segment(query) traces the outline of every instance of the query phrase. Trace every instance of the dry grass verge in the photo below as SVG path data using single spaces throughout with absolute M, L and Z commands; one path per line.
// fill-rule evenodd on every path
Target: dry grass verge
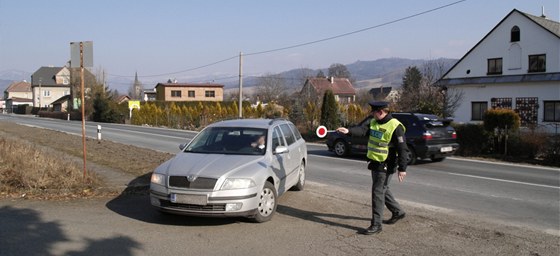
M 24 194 L 28 197 L 49 198 L 87 197 L 103 195 L 116 192 L 106 189 L 111 181 L 105 181 L 93 172 L 89 171 L 87 179 L 83 180 L 82 161 L 75 161 L 83 158 L 82 137 L 50 130 L 20 125 L 9 122 L 0 122 L 0 157 L 0 196 L 7 197 L 20 196 Z M 149 175 L 157 166 L 173 156 L 172 154 L 106 141 L 99 142 L 92 139 L 86 139 L 87 161 L 88 165 L 92 163 L 101 167 L 128 174 L 137 178 L 135 182 L 148 183 Z
M 102 184 L 102 180 L 93 173 L 84 176 L 80 166 L 66 157 L 62 154 L 57 152 L 47 152 L 47 150 L 35 147 L 29 142 L 0 137 L 0 184 L 0 192 L 3 196 L 14 197 L 50 198 L 54 196 L 58 198 L 73 197 L 88 197 L 94 195 L 95 188 Z

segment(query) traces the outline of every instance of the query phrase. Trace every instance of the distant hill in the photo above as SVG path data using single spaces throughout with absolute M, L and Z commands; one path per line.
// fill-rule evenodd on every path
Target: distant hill
M 10 84 L 16 81 L 21 81 L 25 80 L 30 82 L 31 78 L 31 73 L 23 71 L 15 70 L 3 70 L 5 71 L 0 71 L 0 95 L 3 95 L 3 93 L 7 88 Z
M 370 61 L 359 61 L 349 64 L 345 64 L 355 82 L 354 86 L 358 89 L 364 88 L 387 87 L 399 88 L 402 82 L 402 78 L 407 67 L 414 66 L 421 67 L 428 60 L 416 59 L 392 58 L 387 58 Z M 320 69 L 314 69 L 302 68 L 290 70 L 275 74 L 285 79 L 287 89 L 296 91 L 301 88 L 306 77 L 315 77 L 320 70 L 325 74 L 328 74 L 328 67 Z M 3 92 L 12 82 L 24 80 L 30 81 L 31 77 L 31 73 L 22 71 L 12 70 L 0 71 L 0 92 Z M 133 78 L 117 78 L 108 78 L 108 84 L 111 90 L 117 90 L 121 94 L 126 94 L 133 82 Z M 238 86 L 238 78 L 223 80 L 216 80 L 216 83 L 224 84 L 225 90 L 235 90 Z M 249 90 L 257 84 L 259 78 L 256 76 L 244 76 L 243 83 L 243 87 Z M 167 78 L 160 81 L 141 81 L 146 89 L 151 89 L 159 82 L 166 82 Z M 446 70 L 456 63 L 458 59 L 449 59 L 444 58 L 436 60 L 445 63 Z M 198 78 L 199 81 L 213 81 L 217 77 Z M 177 78 L 182 82 L 189 82 L 188 79 Z M 224 75 L 224 77 L 232 77 L 232 75 Z
M 372 61 L 357 61 L 353 63 L 345 65 L 355 80 L 354 86 L 358 89 L 363 88 L 379 87 L 380 86 L 397 88 L 401 86 L 403 76 L 406 69 L 411 66 L 416 66 L 420 69 L 427 60 L 416 59 L 390 58 L 385 59 L 380 59 Z M 328 67 L 321 69 L 295 69 L 279 73 L 278 75 L 286 80 L 287 88 L 297 90 L 303 85 L 303 77 L 314 76 L 321 70 L 324 74 L 328 74 Z M 251 87 L 256 85 L 258 81 L 258 77 L 244 77 L 243 84 L 244 87 Z M 456 63 L 458 59 L 449 59 L 444 58 L 435 60 L 444 62 L 446 71 Z M 225 84 L 225 88 L 235 88 L 239 85 L 237 81 L 233 81 Z

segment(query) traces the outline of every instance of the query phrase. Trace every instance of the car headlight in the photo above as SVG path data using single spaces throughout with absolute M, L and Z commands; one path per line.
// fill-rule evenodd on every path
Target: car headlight
M 244 189 L 257 186 L 256 185 L 256 184 L 252 179 L 242 178 L 230 178 L 225 180 L 221 188 L 221 190 L 240 189 Z
M 158 184 L 164 186 L 165 186 L 165 182 L 166 176 L 162 174 L 154 173 L 151 176 L 151 183 Z

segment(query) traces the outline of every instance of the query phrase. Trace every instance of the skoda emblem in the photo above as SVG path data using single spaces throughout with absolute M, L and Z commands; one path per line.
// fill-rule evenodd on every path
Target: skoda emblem
M 192 182 L 196 180 L 197 178 L 197 177 L 193 175 L 189 175 L 188 177 L 187 175 L 187 180 L 190 182 Z

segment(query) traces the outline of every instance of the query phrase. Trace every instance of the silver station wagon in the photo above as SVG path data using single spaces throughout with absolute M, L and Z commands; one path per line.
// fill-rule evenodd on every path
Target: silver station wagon
M 166 212 L 183 215 L 224 217 L 231 216 L 242 216 L 251 218 L 258 222 L 265 222 L 271 219 L 276 210 L 278 197 L 290 189 L 303 190 L 305 182 L 305 167 L 307 163 L 307 150 L 305 141 L 292 122 L 282 119 L 238 119 L 219 122 L 209 125 L 193 138 L 189 144 L 180 146 L 181 150 L 176 156 L 156 168 L 151 177 L 150 192 L 151 204 Z

